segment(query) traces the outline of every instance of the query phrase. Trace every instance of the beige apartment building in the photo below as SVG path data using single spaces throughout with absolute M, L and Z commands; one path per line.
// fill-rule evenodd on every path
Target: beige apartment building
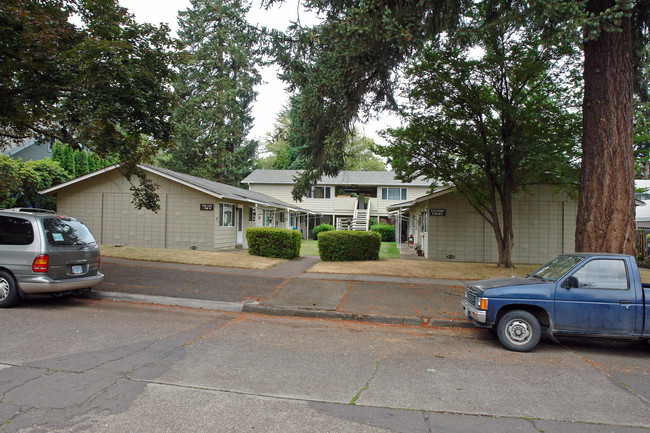
M 310 190 L 300 203 L 292 199 L 292 190 L 299 172 L 294 170 L 256 170 L 241 182 L 248 184 L 251 191 L 261 193 L 321 215 L 312 224 L 328 223 L 339 229 L 345 229 L 349 226 L 366 231 L 370 217 L 389 218 L 388 206 L 425 196 L 429 192 L 430 183 L 422 178 L 409 183 L 404 183 L 394 178 L 396 173 L 389 171 L 341 171 L 337 177 L 323 177 L 319 183 Z
M 414 242 L 421 245 L 426 258 L 434 260 L 450 260 L 470 262 L 498 262 L 498 253 L 493 229 L 470 205 L 465 199 L 455 192 L 455 188 L 442 188 L 432 193 L 408 202 L 393 205 L 388 208 L 398 221 L 397 225 L 405 225 Z M 513 255 L 513 262 L 539 264 L 544 263 L 561 253 L 574 252 L 577 206 L 576 202 L 565 193 L 556 193 L 550 185 L 534 185 L 529 191 L 519 193 L 513 201 L 514 246 Z
M 100 244 L 137 246 L 142 247 L 211 250 L 247 248 L 245 230 L 249 227 L 265 227 L 295 228 L 307 236 L 307 225 L 316 215 L 312 212 L 263 194 L 156 167 L 142 165 L 140 167 L 153 182 L 159 186 L 160 209 L 157 213 L 145 209 L 137 210 L 132 203 L 131 185 L 121 174 L 117 165 L 72 180 L 40 192 L 57 196 L 57 213 L 79 218 L 89 227 Z

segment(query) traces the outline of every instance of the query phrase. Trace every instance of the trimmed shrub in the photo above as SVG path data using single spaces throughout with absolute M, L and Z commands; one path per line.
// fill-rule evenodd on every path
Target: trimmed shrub
M 301 241 L 301 233 L 295 230 L 261 227 L 249 228 L 246 231 L 246 237 L 248 244 L 248 250 L 249 254 L 258 256 L 288 259 L 292 259 L 300 255 Z
M 317 241 L 319 233 L 324 232 L 330 231 L 334 231 L 335 230 L 333 226 L 329 224 L 324 223 L 317 226 L 312 229 L 312 238 Z
M 382 223 L 380 224 L 372 225 L 369 230 L 375 232 L 380 233 L 382 242 L 395 242 L 395 227 L 388 224 Z
M 321 233 L 318 240 L 318 247 L 321 260 L 326 261 L 348 261 L 371 260 L 378 260 L 381 243 L 381 237 L 377 232 L 345 231 L 333 231 Z

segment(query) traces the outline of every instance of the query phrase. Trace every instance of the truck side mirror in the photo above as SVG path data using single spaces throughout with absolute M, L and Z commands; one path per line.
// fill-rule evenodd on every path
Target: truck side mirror
M 565 284 L 566 288 L 579 288 L 579 281 L 577 277 L 573 276 L 572 276 L 567 279 Z

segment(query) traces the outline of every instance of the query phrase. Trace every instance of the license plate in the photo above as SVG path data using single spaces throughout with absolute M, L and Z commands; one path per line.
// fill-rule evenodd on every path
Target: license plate
M 73 275 L 82 274 L 83 272 L 83 266 L 81 265 L 73 265 L 71 270 Z

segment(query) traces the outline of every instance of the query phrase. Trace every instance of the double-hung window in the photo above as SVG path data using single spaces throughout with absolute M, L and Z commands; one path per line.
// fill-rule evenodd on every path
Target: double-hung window
M 382 200 L 407 200 L 407 188 L 389 187 L 383 187 L 382 190 Z
M 234 217 L 233 219 L 234 211 L 234 205 L 230 204 L 226 204 L 220 203 L 219 206 L 219 213 L 220 215 L 219 226 L 226 227 L 230 227 L 234 226 Z

